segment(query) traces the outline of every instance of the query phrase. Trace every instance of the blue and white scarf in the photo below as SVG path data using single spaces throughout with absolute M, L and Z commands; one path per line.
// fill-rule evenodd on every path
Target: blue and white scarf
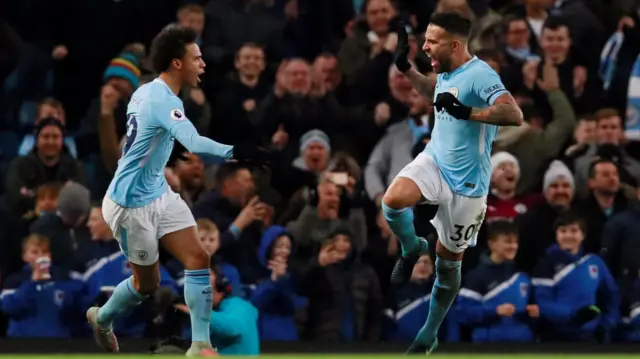
M 625 119 L 625 134 L 628 140 L 640 141 L 640 56 L 638 56 L 633 66 L 629 80 L 628 91 L 628 98 L 627 109 Z
M 615 72 L 618 54 L 625 38 L 623 32 L 615 32 L 607 41 L 601 53 L 599 70 L 598 72 L 603 82 L 603 85 L 605 92 L 609 87 Z

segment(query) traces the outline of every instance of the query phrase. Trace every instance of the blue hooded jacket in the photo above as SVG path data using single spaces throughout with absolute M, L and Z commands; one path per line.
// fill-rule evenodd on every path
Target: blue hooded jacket
M 32 270 L 28 265 L 20 272 L 12 275 L 7 278 L 0 297 L 0 310 L 9 317 L 8 337 L 48 337 L 67 338 L 78 336 L 84 322 L 84 312 L 88 307 L 86 299 L 86 288 L 79 274 L 51 267 L 51 280 L 35 281 L 31 280 Z
M 211 342 L 218 350 L 221 355 L 234 355 L 251 356 L 258 355 L 260 350 L 260 341 L 257 326 L 258 312 L 254 306 L 246 300 L 234 296 L 230 296 L 222 300 L 216 309 L 211 312 L 210 329 Z
M 547 250 L 547 254 L 542 259 L 534 270 L 532 279 L 534 300 L 540 307 L 540 315 L 546 325 L 544 333 L 551 340 L 592 340 L 596 329 L 600 326 L 609 332 L 617 325 L 619 317 L 620 297 L 618 288 L 607 267 L 599 256 L 590 254 L 584 255 L 581 251 L 576 255 L 560 249 L 558 245 L 553 245 Z M 577 321 L 576 315 L 579 309 L 597 304 L 601 311 L 601 315 L 594 319 L 581 325 Z
M 99 296 L 101 292 L 109 291 L 123 281 L 133 274 L 127 258 L 120 252 L 101 259 L 85 272 L 84 277 L 87 287 L 89 298 L 95 298 Z M 124 315 L 116 318 L 114 322 L 114 328 L 120 337 L 139 337 L 145 334 L 147 319 L 146 317 L 149 309 L 149 305 L 141 305 Z M 160 285 L 164 287 L 169 287 L 177 291 L 177 286 L 175 281 L 161 264 L 160 269 L 160 274 L 161 278 Z
M 270 279 L 271 274 L 267 267 L 275 240 L 279 237 L 287 234 L 285 228 L 281 226 L 271 226 L 263 233 L 257 255 L 260 262 L 264 268 L 264 276 L 255 286 L 250 295 L 251 302 L 259 311 L 259 324 L 260 338 L 264 340 L 281 341 L 298 340 L 298 334 L 294 315 L 297 308 L 306 305 L 306 298 L 298 296 L 295 291 L 294 284 L 289 273 L 275 282 Z
M 526 274 L 517 272 L 513 262 L 495 263 L 489 258 L 484 258 L 479 266 L 467 274 L 459 294 L 457 306 L 458 318 L 464 324 L 472 328 L 472 342 L 528 342 L 533 340 L 532 321 L 526 310 L 530 295 L 530 279 Z M 516 311 L 514 315 L 509 317 L 502 317 L 497 314 L 497 307 L 508 302 L 515 306 Z

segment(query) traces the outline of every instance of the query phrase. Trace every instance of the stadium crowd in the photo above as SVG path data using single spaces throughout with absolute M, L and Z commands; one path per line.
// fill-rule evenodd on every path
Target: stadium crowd
M 463 288 L 440 334 L 443 341 L 640 341 L 640 38 L 640 1 L 586 0 L 438 0 L 211 0 L 207 1 L 95 0 L 90 2 L 7 1 L 0 5 L 0 167 L 2 171 L 0 229 L 1 312 L 7 337 L 90 337 L 84 314 L 89 305 L 103 303 L 115 285 L 132 274 L 101 214 L 101 200 L 116 168 L 126 134 L 126 105 L 133 91 L 153 78 L 145 59 L 153 35 L 172 22 L 196 29 L 207 68 L 200 87 L 183 90 L 186 114 L 202 134 L 225 144 L 258 143 L 278 154 L 271 168 L 254 168 L 190 154 L 178 145 L 164 173 L 169 184 L 191 207 L 216 274 L 214 309 L 211 330 L 230 341 L 253 325 L 261 340 L 366 341 L 411 341 L 426 319 L 433 275 L 433 260 L 425 254 L 414 268 L 411 284 L 392 289 L 388 278 L 400 248 L 379 211 L 381 198 L 390 181 L 429 141 L 434 122 L 430 101 L 419 95 L 392 63 L 398 35 L 390 31 L 401 20 L 410 28 L 411 56 L 420 71 L 430 71 L 429 61 L 420 50 L 431 13 L 454 10 L 474 20 L 471 51 L 497 71 L 522 108 L 526 122 L 522 127 L 502 127 L 493 147 L 491 191 L 477 246 L 465 253 Z M 181 299 L 183 270 L 177 261 L 161 253 L 161 286 L 153 297 L 115 324 L 119 337 L 164 337 L 181 335 L 187 319 Z M 418 232 L 432 243 L 436 236 L 429 222 L 437 208 L 424 204 L 415 208 Z M 224 302 L 241 297 L 242 309 Z

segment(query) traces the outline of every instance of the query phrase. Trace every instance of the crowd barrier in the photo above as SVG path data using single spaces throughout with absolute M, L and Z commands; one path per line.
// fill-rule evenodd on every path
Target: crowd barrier
M 438 349 L 438 353 L 481 354 L 501 353 L 505 354 L 546 353 L 581 354 L 589 353 L 594 354 L 637 354 L 640 359 L 640 344 L 613 344 L 603 345 L 595 343 L 533 343 L 515 344 L 509 343 L 483 344 L 461 343 L 442 343 Z M 325 354 L 338 353 L 369 354 L 402 353 L 407 349 L 407 344 L 401 343 L 330 343 L 297 341 L 299 342 L 268 342 L 262 343 L 261 348 L 262 353 L 305 354 Z M 62 354 L 101 353 L 92 340 L 88 339 L 13 339 L 1 338 L 0 343 L 0 354 Z M 122 353 L 144 353 L 149 352 L 154 343 L 149 340 L 120 340 L 120 347 Z

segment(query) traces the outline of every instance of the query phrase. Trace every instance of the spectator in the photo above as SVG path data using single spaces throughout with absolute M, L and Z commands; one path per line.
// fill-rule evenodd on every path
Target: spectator
M 301 135 L 313 129 L 323 130 L 331 138 L 341 123 L 342 110 L 334 96 L 323 88 L 317 88 L 318 83 L 313 83 L 311 77 L 311 69 L 308 63 L 301 59 L 292 59 L 286 61 L 280 68 L 276 77 L 276 84 L 273 92 L 266 96 L 255 111 L 252 121 L 257 127 L 257 131 L 262 137 L 262 142 L 270 147 L 277 149 L 282 153 L 282 161 L 287 164 L 299 155 Z M 282 136 L 274 136 L 279 132 L 283 132 Z
M 616 279 L 621 291 L 623 298 L 629 298 L 629 294 L 640 275 L 640 264 L 637 259 L 640 254 L 640 203 L 634 202 L 629 209 L 611 217 L 605 224 L 601 239 L 601 249 L 600 254 L 605 261 L 614 278 Z
M 353 97 L 351 92 L 344 79 L 344 75 L 341 71 L 339 61 L 335 54 L 329 53 L 322 53 L 316 57 L 312 65 L 313 81 L 320 82 L 319 86 L 323 86 L 328 92 L 333 93 L 338 102 L 343 106 L 347 106 L 352 104 Z
M 198 36 L 195 42 L 200 46 L 202 43 L 202 35 L 205 25 L 205 16 L 204 9 L 200 5 L 194 4 L 187 4 L 179 8 L 177 15 L 178 25 L 186 27 L 191 29 L 195 31 Z
M 542 79 L 538 81 L 538 87 L 543 90 L 551 107 L 552 121 L 544 127 L 535 124 L 541 119 L 535 110 L 537 106 L 522 106 L 525 119 L 525 123 L 519 127 L 500 127 L 494 148 L 494 152 L 506 151 L 512 154 L 518 159 L 521 170 L 520 180 L 516 190 L 518 194 L 530 192 L 536 190 L 539 185 L 539 176 L 545 169 L 548 163 L 560 155 L 564 145 L 572 134 L 575 123 L 575 117 L 567 95 L 563 91 L 560 86 L 560 80 L 557 69 L 550 65 L 542 66 Z
M 257 323 L 259 317 L 257 309 L 249 302 L 239 297 L 231 295 L 230 283 L 214 265 L 211 270 L 212 303 L 213 309 L 211 313 L 210 332 L 212 345 L 223 355 L 234 355 L 251 356 L 258 355 L 260 351 L 259 347 L 260 343 Z M 177 309 L 187 314 L 190 313 L 185 305 L 178 305 Z
M 567 167 L 561 161 L 553 161 L 544 175 L 543 193 L 545 201 L 534 206 L 525 214 L 518 217 L 516 221 L 519 227 L 520 249 L 516 258 L 516 262 L 521 270 L 529 274 L 540 258 L 544 255 L 547 248 L 554 243 L 555 233 L 554 227 L 558 217 L 562 213 L 570 209 L 574 198 L 574 181 L 573 176 Z
M 342 71 L 346 76 L 347 83 L 352 86 L 358 77 L 360 71 L 367 71 L 366 66 L 375 66 L 376 62 L 380 62 L 387 66 L 380 66 L 386 69 L 392 64 L 392 54 L 395 49 L 397 42 L 397 34 L 391 32 L 389 28 L 389 23 L 396 15 L 396 11 L 391 1 L 387 0 L 369 0 L 364 3 L 365 9 L 364 19 L 361 24 L 354 25 L 353 36 L 346 38 L 342 43 L 338 54 L 339 62 Z
M 78 247 L 78 242 L 76 238 L 76 230 L 85 224 L 91 207 L 89 190 L 77 183 L 69 182 L 61 190 L 58 199 L 57 209 L 56 213 L 43 216 L 33 223 L 30 227 L 30 232 L 44 236 L 50 239 L 52 246 L 52 250 L 53 264 L 64 269 L 71 269 L 77 262 L 77 256 L 76 251 Z
M 78 275 L 52 265 L 52 254 L 50 250 L 50 243 L 47 238 L 39 235 L 31 235 L 23 240 L 23 251 L 22 258 L 25 263 L 23 270 L 8 277 L 4 284 L 0 300 L 1 309 L 10 319 L 7 337 L 48 337 L 69 338 L 82 334 L 77 331 L 86 307 L 85 298 L 85 286 Z
M 28 155 L 19 157 L 13 160 L 8 171 L 6 183 L 8 203 L 14 214 L 19 217 L 23 215 L 34 207 L 35 190 L 39 186 L 46 183 L 55 182 L 63 183 L 69 180 L 82 182 L 81 166 L 70 155 L 63 150 L 63 139 L 64 129 L 62 124 L 58 119 L 48 118 L 40 121 L 36 129 L 36 146 Z
M 97 262 L 104 257 L 108 257 L 120 250 L 119 244 L 114 238 L 113 234 L 103 218 L 102 208 L 101 203 L 92 206 L 86 226 L 88 227 L 90 234 L 90 241 L 86 241 L 79 244 L 76 257 L 75 269 L 81 272 L 85 272 Z
M 517 227 L 508 222 L 498 221 L 490 225 L 488 231 L 490 254 L 489 258 L 484 258 L 479 266 L 467 274 L 459 296 L 458 307 L 460 321 L 472 328 L 472 342 L 529 342 L 533 340 L 532 321 L 538 318 L 540 311 L 537 305 L 530 305 L 530 278 L 525 274 L 517 271 L 513 261 L 518 251 L 518 240 Z
M 217 189 L 202 195 L 192 210 L 195 218 L 206 218 L 214 222 L 221 231 L 220 242 L 220 256 L 238 269 L 243 283 L 254 283 L 263 269 L 255 255 L 261 234 L 261 223 L 265 218 L 267 211 L 266 205 L 256 195 L 256 190 L 253 175 L 243 164 L 227 163 L 220 166 L 216 174 Z
M 601 109 L 594 114 L 596 121 L 596 142 L 588 147 L 585 153 L 580 157 L 575 159 L 575 167 L 576 185 L 581 197 L 585 197 L 588 193 L 589 189 L 588 181 L 590 168 L 596 156 L 605 157 L 619 163 L 619 170 L 623 171 L 625 175 L 624 177 L 629 182 L 629 176 L 636 181 L 640 178 L 640 162 L 630 157 L 626 152 L 622 146 L 623 138 L 622 120 L 616 110 L 610 109 Z
M 370 237 L 367 246 L 363 252 L 362 257 L 362 262 L 373 268 L 379 278 L 383 301 L 385 308 L 395 308 L 396 299 L 391 287 L 389 279 L 391 274 L 399 253 L 399 244 L 397 240 L 380 210 L 376 218 L 376 225 L 379 231 L 373 231 L 372 237 Z M 426 287 L 431 288 L 431 286 Z
M 491 166 L 492 170 L 491 179 L 491 192 L 487 198 L 487 206 L 486 219 L 487 223 L 502 220 L 512 220 L 517 216 L 526 213 L 529 208 L 539 202 L 539 197 L 535 195 L 516 195 L 516 187 L 520 177 L 520 169 L 518 160 L 512 155 L 506 152 L 498 152 L 491 157 Z
M 132 275 L 132 268 L 126 256 L 121 252 L 116 252 L 107 257 L 103 257 L 98 261 L 84 273 L 83 278 L 87 285 L 87 293 L 91 306 L 100 306 L 104 305 L 113 292 L 117 284 L 128 278 Z M 153 308 L 148 305 L 139 305 L 132 311 L 126 315 L 116 318 L 113 325 L 119 337 L 141 337 L 148 331 L 147 326 L 154 315 Z M 161 265 L 159 267 L 160 287 L 169 288 L 172 292 L 177 292 L 178 288 L 176 282 L 165 267 Z
M 356 249 L 352 244 L 350 231 L 344 228 L 337 228 L 322 245 L 320 252 L 311 259 L 311 264 L 304 277 L 305 283 L 314 283 L 304 288 L 309 299 L 308 319 L 305 328 L 305 336 L 310 340 L 317 341 L 376 342 L 380 339 L 381 325 L 379 314 L 382 310 L 382 299 L 378 280 L 372 268 L 359 262 Z
M 364 212 L 361 208 L 348 208 L 344 211 L 344 216 L 340 216 L 341 203 L 344 199 L 340 194 L 340 187 L 329 179 L 318 185 L 316 193 L 309 203 L 305 207 L 296 219 L 287 225 L 287 229 L 294 239 L 299 252 L 309 255 L 316 247 L 322 243 L 338 228 L 342 226 L 349 228 L 351 232 L 348 244 L 360 253 L 365 248 L 367 240 L 367 233 Z
M 566 159 L 564 160 L 570 168 L 574 168 L 573 163 L 576 157 L 580 157 L 597 141 L 596 130 L 596 121 L 594 117 L 590 115 L 582 115 L 580 118 L 576 127 L 575 127 L 572 145 L 566 149 L 565 153 Z
M 250 140 L 257 136 L 253 130 L 250 118 L 258 106 L 271 90 L 272 84 L 265 73 L 266 63 L 265 52 L 260 46 L 254 43 L 245 43 L 236 53 L 234 62 L 235 72 L 226 77 L 222 89 L 216 99 L 213 118 L 208 132 L 211 138 L 221 143 L 232 144 Z
M 258 258 L 263 265 L 267 276 L 259 281 L 250 295 L 251 302 L 259 310 L 259 318 L 258 325 L 260 333 L 260 339 L 264 341 L 294 341 L 299 339 L 295 320 L 295 315 L 298 309 L 306 306 L 306 299 L 296 294 L 294 279 L 289 268 L 290 257 L 293 247 L 293 242 L 283 226 L 271 226 L 263 233 L 258 254 Z
M 542 320 L 540 330 L 542 341 L 590 341 L 594 339 L 605 340 L 609 332 L 616 326 L 619 316 L 620 296 L 616 285 L 608 269 L 600 257 L 583 253 L 582 244 L 585 237 L 581 219 L 571 212 L 562 215 L 558 220 L 556 227 L 556 238 L 557 244 L 550 247 L 545 255 L 534 269 L 532 283 L 534 287 L 534 302 L 539 305 Z
M 624 341 L 629 341 L 636 342 L 640 341 L 640 278 L 637 278 L 633 286 L 629 298 L 624 301 L 630 303 L 628 307 L 628 316 L 623 326 Z M 623 310 L 627 310 L 626 306 Z
M 603 159 L 592 162 L 589 172 L 589 184 L 590 192 L 589 197 L 577 203 L 576 205 L 585 221 L 587 230 L 583 246 L 586 253 L 599 253 L 600 249 L 602 233 L 605 225 L 609 218 L 618 213 L 625 211 L 629 206 L 629 201 L 625 196 L 621 190 L 618 168 L 615 163 L 609 160 Z
M 53 98 L 45 98 L 39 102 L 37 109 L 37 116 L 33 125 L 37 127 L 40 121 L 49 118 L 54 118 L 60 121 L 63 127 L 66 126 L 66 117 L 64 109 L 61 102 Z M 23 139 L 18 152 L 20 156 L 26 156 L 34 149 L 36 142 L 36 137 L 32 134 L 27 134 Z M 73 137 L 65 136 L 64 139 L 64 146 L 68 153 L 74 158 L 78 157 L 75 141 L 74 141 Z
M 536 35 L 531 32 L 527 18 L 513 15 L 507 15 L 503 20 L 503 31 L 505 39 L 504 55 L 507 65 L 519 68 L 526 62 L 532 60 L 539 60 L 538 47 Z
M 179 193 L 191 209 L 199 197 L 204 191 L 204 166 L 200 156 L 196 154 L 186 152 L 185 148 L 185 153 L 174 162 L 173 167 L 173 171 L 178 177 L 181 191 Z
M 220 256 L 218 252 L 220 245 L 220 232 L 217 226 L 211 220 L 202 218 L 196 220 L 199 237 L 205 249 L 221 272 L 227 279 L 232 287 L 232 292 L 238 295 L 242 293 L 240 277 L 238 270 L 236 267 L 224 261 Z M 182 264 L 174 258 L 166 262 L 167 267 L 172 276 L 177 279 L 177 284 L 181 290 L 184 285 L 184 268 Z
M 431 108 L 426 98 L 413 89 L 410 96 L 411 105 L 408 119 L 392 125 L 387 128 L 386 133 L 380 140 L 372 151 L 365 169 L 365 184 L 368 196 L 379 206 L 383 195 L 385 191 L 400 170 L 413 159 L 412 152 L 413 147 L 421 140 L 423 136 L 429 133 L 433 127 L 433 120 L 429 115 Z
M 422 255 L 414 266 L 410 282 L 396 292 L 394 300 L 394 310 L 388 308 L 385 312 L 391 321 L 384 326 L 383 330 L 386 340 L 405 342 L 409 342 L 413 340 L 423 326 L 427 318 L 428 310 L 430 304 L 432 283 L 434 279 L 433 274 L 433 263 L 431 259 L 428 255 Z M 439 332 L 440 340 L 447 341 L 451 339 L 447 334 L 451 333 L 458 329 L 453 320 L 451 320 L 454 316 L 450 314 L 447 319 L 444 325 Z

